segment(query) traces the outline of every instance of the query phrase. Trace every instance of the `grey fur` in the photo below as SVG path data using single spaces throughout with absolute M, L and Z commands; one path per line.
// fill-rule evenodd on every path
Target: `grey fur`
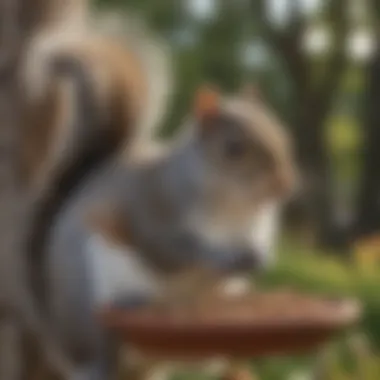
M 109 162 L 101 169 L 93 173 L 67 204 L 53 227 L 47 250 L 52 326 L 56 326 L 58 334 L 69 352 L 79 352 L 82 358 L 96 358 L 105 344 L 104 332 L 95 316 L 95 310 L 99 307 L 94 292 L 94 278 L 86 251 L 86 244 L 93 234 L 86 222 L 86 213 L 104 201 L 109 201 L 125 218 L 126 223 L 131 230 L 144 264 L 163 275 L 180 272 L 194 265 L 206 266 L 220 273 L 242 272 L 252 270 L 257 263 L 251 247 L 247 244 L 212 244 L 197 233 L 188 222 L 190 216 L 194 211 L 203 207 L 204 196 L 207 195 L 205 185 L 210 174 L 211 167 L 204 156 L 202 147 L 197 139 L 191 139 L 174 149 L 174 151 L 155 160 L 138 164 L 129 164 Z M 157 212 L 157 207 L 163 207 L 167 212 Z

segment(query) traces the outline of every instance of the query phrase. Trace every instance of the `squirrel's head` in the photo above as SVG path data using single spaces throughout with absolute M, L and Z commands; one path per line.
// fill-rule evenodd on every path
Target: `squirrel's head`
M 297 184 L 297 172 L 294 160 L 290 138 L 285 128 L 276 118 L 262 100 L 255 86 L 246 86 L 241 92 L 230 97 L 224 97 L 217 90 L 210 87 L 201 88 L 197 94 L 194 106 L 194 112 L 196 120 L 197 133 L 201 148 L 212 172 L 220 179 L 220 185 L 225 187 L 226 192 L 234 189 L 245 194 L 255 201 L 263 201 L 282 200 L 288 198 L 293 192 Z

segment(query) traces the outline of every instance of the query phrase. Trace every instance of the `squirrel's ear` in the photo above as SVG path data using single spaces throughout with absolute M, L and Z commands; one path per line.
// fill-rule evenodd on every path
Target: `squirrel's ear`
M 208 117 L 212 117 L 217 115 L 220 111 L 220 107 L 221 97 L 219 91 L 213 87 L 203 85 L 197 92 L 195 98 L 194 107 L 194 111 L 195 115 L 198 120 L 203 120 Z
M 256 101 L 261 101 L 262 99 L 262 95 L 260 90 L 256 83 L 247 83 L 242 86 L 240 90 L 240 95 L 244 98 L 251 102 Z

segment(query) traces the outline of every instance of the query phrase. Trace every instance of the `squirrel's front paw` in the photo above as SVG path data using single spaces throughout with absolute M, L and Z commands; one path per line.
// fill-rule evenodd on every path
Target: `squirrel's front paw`
M 253 248 L 249 247 L 245 247 L 241 248 L 237 248 L 231 249 L 225 252 L 221 252 L 219 256 L 215 258 L 215 263 L 211 264 L 218 266 L 220 271 L 221 271 L 225 274 L 237 274 L 250 272 L 255 271 L 260 271 L 265 267 L 265 263 L 262 259 Z
M 115 308 L 125 310 L 130 310 L 137 309 L 143 307 L 152 303 L 152 297 L 151 297 L 144 295 L 125 295 L 127 296 L 120 297 L 115 300 L 112 304 Z

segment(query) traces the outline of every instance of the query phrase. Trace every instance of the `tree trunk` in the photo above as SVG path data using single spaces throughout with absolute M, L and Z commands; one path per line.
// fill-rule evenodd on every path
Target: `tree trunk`
M 317 245 L 325 247 L 330 244 L 334 233 L 334 219 L 333 198 L 329 158 L 324 139 L 325 133 L 324 125 L 325 119 L 325 111 L 319 109 L 319 104 L 315 100 L 313 94 L 305 94 L 300 91 L 297 102 L 298 106 L 298 116 L 295 122 L 295 142 L 298 161 L 301 168 L 302 178 L 301 195 L 295 199 L 291 206 L 290 214 L 293 222 L 309 229 L 313 232 L 314 240 Z
M 22 54 L 22 47 L 36 20 L 37 11 L 41 11 L 34 0 L 0 0 L 0 7 L 0 158 L 0 298 L 0 308 L 2 312 L 0 322 L 0 379 L 8 380 L 19 379 L 21 363 L 20 358 L 20 331 L 11 315 L 7 314 L 7 305 L 17 303 L 23 293 L 22 289 L 26 286 L 22 272 L 22 253 L 20 249 L 23 219 L 26 211 L 26 199 L 23 189 L 19 187 L 17 167 L 20 143 L 19 138 L 23 128 L 22 113 L 22 89 L 18 80 L 18 69 Z
M 362 177 L 358 194 L 356 215 L 353 226 L 352 237 L 357 238 L 380 231 L 380 115 L 379 111 L 380 97 L 380 49 L 370 63 L 367 73 L 367 87 L 364 101 L 365 109 L 363 128 L 365 136 L 364 140 L 363 155 Z

